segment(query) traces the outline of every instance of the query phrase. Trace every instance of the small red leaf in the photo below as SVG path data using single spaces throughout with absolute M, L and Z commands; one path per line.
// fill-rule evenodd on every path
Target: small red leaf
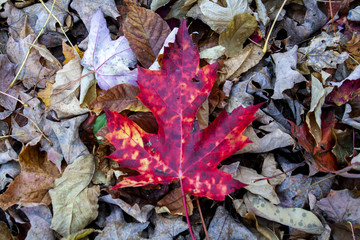
M 115 188 L 143 186 L 149 184 L 166 184 L 176 180 L 181 180 L 185 191 L 193 195 L 210 198 L 216 200 L 224 200 L 226 195 L 245 185 L 233 179 L 230 174 L 221 171 L 216 167 L 221 161 L 249 143 L 248 138 L 242 135 L 245 128 L 255 119 L 254 114 L 261 105 L 235 109 L 230 115 L 224 110 L 205 130 L 199 130 L 195 116 L 198 109 L 208 96 L 216 78 L 217 63 L 199 68 L 199 54 L 189 35 L 184 20 L 177 34 L 175 43 L 169 48 L 165 48 L 162 71 L 152 71 L 147 69 L 139 68 L 138 84 L 140 89 L 138 97 L 153 113 L 158 123 L 159 129 L 157 134 L 151 134 L 146 132 L 128 118 L 115 112 L 107 111 L 109 134 L 105 137 L 117 148 L 115 152 L 109 156 L 125 167 L 137 170 L 141 175 L 126 178 L 115 186 Z

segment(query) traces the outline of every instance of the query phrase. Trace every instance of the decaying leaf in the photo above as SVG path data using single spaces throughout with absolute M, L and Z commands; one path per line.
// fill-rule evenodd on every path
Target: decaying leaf
M 181 216 L 167 215 L 169 216 L 158 214 L 156 214 L 154 218 L 155 230 L 151 235 L 150 238 L 153 239 L 164 239 L 168 240 L 172 239 L 180 233 L 184 231 L 188 228 L 185 222 L 183 221 Z
M 4 190 L 5 186 L 10 183 L 15 179 L 15 177 L 19 175 L 21 171 L 19 163 L 14 161 L 10 161 L 0 166 L 0 189 L 1 191 Z
M 122 83 L 128 83 L 136 86 L 137 70 L 131 70 L 128 68 L 134 68 L 136 63 L 136 58 L 129 45 L 128 41 L 124 36 L 120 37 L 116 40 L 111 40 L 109 31 L 106 24 L 106 21 L 100 8 L 92 17 L 91 26 L 89 34 L 89 39 L 88 48 L 85 52 L 81 64 L 87 69 L 95 71 L 95 77 L 100 87 L 105 90 Z
M 328 219 L 337 223 L 348 224 L 348 221 L 356 225 L 360 224 L 360 198 L 354 197 L 352 193 L 347 189 L 336 191 L 331 190 L 329 196 L 318 201 L 316 205 L 322 210 L 326 212 L 326 215 Z
M 171 214 L 177 214 L 185 216 L 186 215 L 181 190 L 180 188 L 176 188 L 170 192 L 163 198 L 158 202 L 158 206 L 156 208 L 156 212 L 159 213 L 167 212 Z M 186 195 L 187 211 L 190 217 L 193 213 L 193 205 L 189 195 Z
M 167 24 L 159 15 L 152 11 L 141 7 L 133 6 L 129 6 L 126 18 L 124 25 L 124 35 L 128 40 L 130 46 L 137 58 L 140 63 L 146 68 L 150 67 L 154 61 L 163 45 L 164 42 L 170 32 L 170 28 Z
M 47 206 L 41 205 L 33 207 L 24 207 L 20 209 L 25 213 L 27 217 L 30 221 L 31 227 L 28 233 L 27 234 L 27 239 L 42 240 L 55 240 L 55 237 L 52 230 L 50 228 L 52 216 L 50 209 Z
M 215 80 L 217 64 L 207 65 L 201 69 L 198 67 L 199 57 L 189 35 L 184 20 L 177 34 L 175 43 L 169 48 L 165 48 L 165 52 L 161 71 L 153 71 L 139 68 L 138 82 L 140 89 L 139 99 L 152 111 L 159 125 L 158 134 L 151 134 L 147 133 L 129 119 L 115 112 L 106 111 L 108 122 L 109 133 L 106 137 L 116 148 L 115 152 L 109 156 L 123 166 L 137 170 L 141 175 L 126 178 L 117 184 L 114 188 L 143 186 L 150 184 L 164 184 L 180 179 L 184 192 L 217 200 L 224 200 L 224 196 L 245 185 L 233 179 L 230 174 L 225 173 L 217 169 L 217 165 L 225 158 L 231 156 L 234 152 L 248 143 L 247 138 L 241 135 L 246 126 L 254 119 L 254 114 L 260 106 L 258 105 L 245 108 L 239 107 L 229 114 L 224 110 L 205 130 L 199 130 L 196 122 L 194 122 L 197 110 L 208 95 Z
M 325 50 L 329 47 L 335 47 L 339 46 L 340 40 L 340 36 L 332 37 L 323 31 L 320 36 L 312 40 L 310 46 L 297 49 L 301 53 L 308 59 L 306 61 L 307 65 L 313 67 L 315 71 L 319 72 L 324 68 L 336 68 L 337 64 L 343 63 L 349 56 L 347 52 L 340 53 L 336 51 L 332 50 Z
M 248 192 L 245 196 L 244 199 L 248 212 L 253 212 L 255 215 L 295 228 L 308 233 L 317 234 L 321 234 L 324 229 L 322 224 L 318 218 L 311 212 L 300 208 L 285 208 L 271 204 L 271 203 L 263 199 L 262 197 L 254 195 Z
M 82 229 L 97 217 L 98 213 L 98 195 L 100 194 L 100 190 L 98 186 L 89 187 L 89 185 L 95 171 L 95 156 L 88 154 L 77 158 L 72 164 L 67 167 L 60 178 L 56 179 L 54 188 L 49 191 L 52 202 L 54 214 L 51 224 L 51 228 L 60 234 L 65 237 Z
M 234 17 L 228 25 L 226 30 L 222 32 L 219 37 L 219 44 L 225 47 L 226 49 L 225 53 L 227 57 L 233 57 L 239 54 L 243 48 L 243 45 L 247 39 L 247 38 L 251 36 L 257 27 L 257 22 L 255 17 L 248 13 L 239 14 L 234 16 Z
M 5 210 L 14 204 L 25 205 L 29 204 L 40 203 L 48 205 L 51 201 L 48 192 L 50 188 L 54 186 L 54 180 L 61 175 L 55 165 L 49 162 L 46 157 L 46 153 L 39 150 L 38 146 L 25 146 L 19 155 L 19 161 L 21 168 L 21 172 L 9 186 L 5 193 L 0 195 L 0 207 Z

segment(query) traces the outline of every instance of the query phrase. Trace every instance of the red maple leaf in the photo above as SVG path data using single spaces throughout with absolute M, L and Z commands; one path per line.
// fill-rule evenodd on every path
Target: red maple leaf
M 245 128 L 255 119 L 254 113 L 259 109 L 260 105 L 251 106 L 246 108 L 239 107 L 229 114 L 224 110 L 205 130 L 199 130 L 195 116 L 198 109 L 208 96 L 216 78 L 217 63 L 199 68 L 199 54 L 187 31 L 185 21 L 183 21 L 178 31 L 175 43 L 169 48 L 165 48 L 162 71 L 153 71 L 139 67 L 138 83 L 140 90 L 138 97 L 153 113 L 158 123 L 159 129 L 157 134 L 151 134 L 146 132 L 128 118 L 115 112 L 106 111 L 109 133 L 105 136 L 116 148 L 115 152 L 109 156 L 123 166 L 138 171 L 139 175 L 125 178 L 113 188 L 133 187 L 151 184 L 167 184 L 175 180 L 179 180 L 184 191 L 193 195 L 210 198 L 216 200 L 224 200 L 226 195 L 244 186 L 241 182 L 234 180 L 230 174 L 220 171 L 216 166 L 222 161 L 250 142 L 247 137 L 242 135 Z

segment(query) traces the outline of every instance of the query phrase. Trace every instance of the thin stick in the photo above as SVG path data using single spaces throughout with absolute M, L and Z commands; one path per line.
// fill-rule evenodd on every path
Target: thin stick
M 13 87 L 14 84 L 16 80 L 19 76 L 29 56 L 30 52 L 32 48 L 31 44 L 28 50 L 24 60 L 23 60 L 22 64 L 13 80 L 10 85 L 10 88 Z M 48 15 L 48 16 L 44 25 L 37 36 L 32 43 L 34 46 L 38 39 L 41 35 L 44 30 L 50 19 L 51 15 Z M 52 6 L 51 11 L 52 13 L 56 0 L 54 0 Z
M 351 222 L 349 221 L 346 222 L 349 223 L 351 228 L 353 240 L 356 240 L 353 226 Z
M 83 78 L 91 74 L 97 73 L 96 72 L 96 70 L 92 70 L 94 71 L 89 72 L 82 76 L 81 76 L 77 79 L 71 82 L 67 85 L 61 89 L 57 90 L 59 91 L 54 92 L 54 94 L 58 94 L 60 93 L 69 87 Z
M 332 8 L 332 0 L 329 0 L 329 3 L 330 13 L 332 21 L 332 25 L 335 36 L 337 36 L 336 31 L 335 25 L 334 24 L 334 20 Z
M 11 95 L 7 93 L 0 91 L 0 93 L 14 99 L 15 100 L 21 103 L 24 107 L 28 107 L 28 105 L 19 99 L 14 97 L 14 96 Z
M 22 134 L 13 134 L 15 135 L 10 135 L 0 136 L 0 139 L 11 137 L 20 136 L 22 136 Z
M 253 183 L 255 183 L 259 181 L 266 180 L 280 176 L 284 174 L 285 175 L 289 172 L 290 172 L 303 165 L 304 163 L 304 161 L 296 165 L 292 168 L 284 172 L 274 175 L 270 177 L 261 178 L 253 180 Z
M 278 18 L 280 14 L 280 13 L 285 5 L 285 4 L 287 1 L 288 0 L 284 0 L 274 20 L 269 32 L 267 37 L 265 43 L 263 50 L 263 53 L 266 53 L 267 51 L 267 47 L 269 39 L 275 25 L 276 21 Z
M 199 203 L 199 199 L 200 198 L 196 197 L 196 201 L 200 216 L 202 224 L 205 234 L 207 240 L 210 240 L 208 234 L 204 219 L 202 213 L 201 208 Z
M 30 118 L 21 113 L 17 112 L 19 113 L 16 113 L 26 118 L 31 121 L 38 130 L 43 137 L 49 142 L 51 146 L 53 145 L 52 141 L 46 137 L 46 136 L 34 121 Z
M 186 197 L 183 186 L 182 180 L 180 177 L 180 183 L 183 199 L 184 208 L 187 222 L 189 230 L 192 240 L 196 240 L 196 238 L 194 236 L 191 226 L 189 218 L 187 206 Z
M 63 28 L 63 25 L 62 24 L 54 14 L 53 16 L 52 10 L 50 11 L 44 3 L 43 0 L 40 0 L 40 1 L 43 6 L 51 15 L 57 22 L 59 24 L 60 28 L 62 31 L 67 40 L 77 55 L 79 56 L 79 55 L 75 48 L 66 34 Z

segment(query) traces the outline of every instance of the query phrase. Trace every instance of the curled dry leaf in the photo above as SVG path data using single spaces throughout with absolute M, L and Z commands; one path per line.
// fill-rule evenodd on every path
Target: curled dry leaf
M 140 63 L 146 68 L 150 67 L 155 60 L 159 52 L 163 45 L 165 40 L 170 33 L 170 29 L 166 22 L 156 13 L 150 10 L 141 7 L 133 6 L 128 7 L 127 15 L 123 27 L 124 35 L 128 40 L 130 46 Z
M 100 190 L 99 186 L 88 187 L 95 171 L 95 156 L 88 154 L 77 158 L 72 164 L 67 167 L 60 178 L 56 179 L 54 188 L 49 191 L 52 202 L 54 214 L 51 224 L 51 228 L 60 234 L 65 237 L 82 229 L 94 220 L 95 220 L 98 214 L 98 195 L 100 194 Z
M 50 188 L 54 186 L 55 179 L 59 177 L 60 174 L 56 166 L 47 160 L 45 152 L 40 151 L 38 146 L 24 146 L 23 149 L 19 155 L 19 161 L 21 168 L 21 172 L 9 186 L 7 190 L 2 194 L 0 196 L 0 207 L 4 210 L 15 204 L 25 205 L 29 204 L 40 203 L 49 205 L 51 202 L 48 192 Z

